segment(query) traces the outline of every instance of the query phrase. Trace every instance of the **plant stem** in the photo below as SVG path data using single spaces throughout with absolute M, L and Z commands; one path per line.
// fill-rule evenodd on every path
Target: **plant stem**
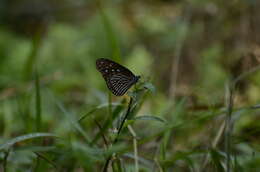
M 227 156 L 226 162 L 227 168 L 227 172 L 230 172 L 231 170 L 230 164 L 231 148 L 231 117 L 233 110 L 233 92 L 235 88 L 232 84 L 231 86 L 228 87 L 227 107 L 226 123 L 225 142 L 225 148 Z
M 10 151 L 11 150 L 7 150 L 5 153 L 4 157 L 3 166 L 3 172 L 7 172 L 7 161 Z
M 137 137 L 135 132 L 131 126 L 132 125 L 129 125 L 127 126 L 129 130 L 133 137 L 133 141 L 134 153 L 135 167 L 135 172 L 139 172 L 138 156 L 137 142 L 137 138 L 135 137 Z
M 125 122 L 130 113 L 131 108 L 133 100 L 132 96 L 131 98 L 130 96 L 130 100 L 129 102 L 127 111 L 118 129 L 117 135 L 115 139 L 116 140 L 114 140 L 112 145 L 116 143 L 117 143 L 119 137 Z M 106 162 L 103 169 L 103 172 L 107 172 L 108 166 L 110 161 L 112 157 L 112 155 L 110 155 L 106 160 Z
M 125 116 L 124 117 L 124 118 L 121 123 L 118 129 L 117 135 L 113 143 L 116 143 L 118 140 L 120 134 L 122 130 L 124 124 L 127 118 L 130 113 L 131 107 L 133 100 L 132 96 L 131 98 L 130 96 L 130 102 L 129 102 L 127 111 Z
M 25 80 L 31 79 L 30 78 L 32 75 L 33 69 L 34 69 L 37 58 L 37 56 L 41 43 L 41 34 L 37 34 L 33 37 L 32 42 L 32 49 L 28 57 L 24 66 L 24 70 L 23 72 Z
M 109 144 L 109 143 L 102 131 L 103 130 L 101 126 L 98 121 L 94 119 L 94 121 L 98 127 L 101 133 L 101 135 L 105 144 L 105 147 L 108 148 Z
M 40 84 L 38 73 L 37 69 L 35 72 L 35 92 L 36 90 L 35 98 L 36 106 L 35 104 L 36 116 L 36 131 L 39 132 L 41 131 L 41 122 L 42 124 L 41 120 L 42 122 L 41 111 L 41 99 Z

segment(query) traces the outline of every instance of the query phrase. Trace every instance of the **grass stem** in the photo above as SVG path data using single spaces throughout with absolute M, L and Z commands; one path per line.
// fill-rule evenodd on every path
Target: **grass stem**
M 134 153 L 135 167 L 135 171 L 138 172 L 139 172 L 138 156 L 137 142 L 137 138 L 135 137 L 137 137 L 135 132 L 131 126 L 132 125 L 129 125 L 127 126 L 129 130 L 133 137 L 133 141 Z
M 10 152 L 9 148 L 5 153 L 4 155 L 3 166 L 3 172 L 7 172 L 7 160 Z
M 125 122 L 126 122 L 126 120 L 130 113 L 133 100 L 132 96 L 131 98 L 130 96 L 130 100 L 129 102 L 127 111 L 121 123 L 120 122 L 120 126 L 119 126 L 115 140 L 114 139 L 113 144 L 117 143 L 118 140 L 123 127 Z M 112 157 L 112 155 L 110 155 L 106 160 L 103 170 L 103 172 L 107 172 L 107 171 L 109 164 L 110 161 Z
M 231 85 L 230 84 L 227 88 L 227 99 L 226 97 L 227 103 L 227 109 L 226 120 L 225 137 L 225 150 L 227 155 L 226 164 L 227 172 L 230 172 L 231 170 L 230 162 L 231 160 L 231 124 L 231 117 L 233 110 L 233 93 L 235 88 Z
M 36 131 L 39 132 L 40 132 L 41 128 L 41 123 L 42 119 L 41 114 L 42 110 L 41 109 L 41 100 L 40 85 L 39 78 L 37 70 L 36 69 L 35 78 L 35 89 L 36 93 L 35 100 L 36 104 L 35 102 L 36 118 Z

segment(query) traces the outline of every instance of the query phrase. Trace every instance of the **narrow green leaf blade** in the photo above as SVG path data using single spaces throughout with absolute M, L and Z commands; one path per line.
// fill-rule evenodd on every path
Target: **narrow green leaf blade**
M 32 139 L 40 137 L 57 137 L 56 135 L 49 133 L 30 133 L 32 134 L 28 134 L 16 137 L 16 138 L 11 139 L 5 143 L 0 145 L 0 150 L 7 149 L 11 147 L 15 144 L 19 142 L 24 141 L 30 139 Z
M 151 115 L 141 115 L 143 116 L 138 116 L 134 117 L 134 120 L 151 120 L 160 122 L 165 123 L 167 122 L 163 119 L 159 117 Z

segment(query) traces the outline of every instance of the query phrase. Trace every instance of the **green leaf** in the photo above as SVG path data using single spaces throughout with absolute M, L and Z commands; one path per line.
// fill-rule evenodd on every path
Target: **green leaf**
M 123 172 L 122 163 L 119 158 L 116 157 L 112 162 L 112 164 L 113 172 Z
M 92 141 L 91 144 L 97 143 L 95 142 L 102 136 L 102 132 L 104 134 L 108 128 L 108 127 L 112 125 L 110 118 L 109 120 L 108 118 L 102 127 L 102 131 L 101 129 Z M 117 107 L 113 110 L 112 121 L 118 116 L 123 109 L 125 103 L 125 99 L 124 99 L 120 102 L 122 103 L 113 103 L 111 104 Z M 108 106 L 107 102 L 105 105 Z
M 124 122 L 124 127 L 127 127 L 125 126 L 130 125 L 134 123 L 134 120 L 126 120 L 125 124 Z
M 223 168 L 222 161 L 224 160 L 224 156 L 219 151 L 215 149 L 211 149 L 210 152 L 211 157 L 212 161 L 217 169 L 219 170 L 217 171 L 224 171 L 224 166 Z
M 150 167 L 154 165 L 152 161 L 148 159 L 146 159 L 140 156 L 138 156 L 138 159 L 139 163 L 140 163 L 148 167 Z M 135 155 L 131 153 L 127 153 L 123 154 L 123 156 L 129 158 L 133 160 L 135 159 Z
M 74 152 L 79 158 L 79 156 L 85 159 L 90 159 L 94 161 L 101 161 L 103 158 L 103 153 L 104 153 L 103 149 L 102 149 L 95 147 L 90 147 L 87 145 L 81 142 L 76 141 L 72 142 L 73 153 Z
M 124 152 L 128 149 L 127 145 L 123 143 L 118 143 L 120 144 L 115 144 L 111 146 L 106 150 L 104 151 L 104 155 L 107 157 L 112 155 L 116 153 L 116 154 L 120 154 Z
M 7 149 L 11 147 L 15 144 L 19 142 L 24 141 L 30 139 L 41 137 L 57 137 L 56 135 L 49 133 L 32 133 L 30 134 L 19 136 L 10 140 L 5 143 L 0 145 L 0 150 Z
M 156 90 L 154 85 L 152 83 L 148 82 L 144 83 L 143 87 L 149 90 L 150 92 L 155 93 Z
M 60 109 L 65 115 L 69 121 L 72 126 L 82 135 L 87 142 L 89 142 L 87 134 L 83 129 L 79 123 L 75 118 L 74 115 L 67 111 L 64 107 L 60 102 L 56 102 L 57 104 L 57 105 Z
M 22 146 L 18 148 L 15 149 L 18 151 L 22 151 L 27 150 L 33 152 L 45 152 L 57 150 L 55 149 L 58 147 L 54 146 L 33 146 L 29 145 L 31 146 Z
M 160 122 L 165 123 L 167 122 L 163 119 L 159 117 L 151 115 L 143 115 L 141 116 L 137 116 L 132 119 L 137 120 L 151 120 Z
M 106 103 L 102 104 L 98 106 L 95 107 L 89 111 L 84 115 L 81 117 L 79 117 L 81 118 L 77 121 L 80 122 L 86 118 L 90 116 L 95 112 L 100 109 L 105 108 L 109 106 L 109 103 Z M 117 107 L 118 106 L 122 106 L 122 104 L 120 103 L 113 103 L 110 105 Z

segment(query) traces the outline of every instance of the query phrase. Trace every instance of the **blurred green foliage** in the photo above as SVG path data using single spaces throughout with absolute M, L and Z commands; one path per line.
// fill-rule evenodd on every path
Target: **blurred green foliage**
M 194 0 L 190 1 L 168 0 L 127 1 L 123 0 L 96 1 L 86 0 L 79 1 L 45 0 L 1 0 L 0 5 L 0 155 L 0 171 L 97 171 L 101 171 L 110 156 L 108 171 L 158 171 L 162 172 L 177 171 L 260 171 L 259 140 L 260 136 L 259 109 L 260 93 L 258 68 L 260 63 L 260 3 L 256 0 L 245 1 L 233 0 L 229 1 L 219 0 Z M 109 92 L 103 79 L 95 66 L 95 60 L 102 57 L 109 58 L 126 66 L 137 75 L 141 75 L 141 81 L 134 86 L 126 96 L 116 97 Z M 234 90 L 233 105 L 228 102 L 228 87 L 236 78 L 240 78 Z M 130 110 L 128 118 L 117 138 L 116 131 L 128 109 Z M 130 96 L 133 100 L 132 106 L 128 107 Z M 131 126 L 136 136 L 129 130 Z

